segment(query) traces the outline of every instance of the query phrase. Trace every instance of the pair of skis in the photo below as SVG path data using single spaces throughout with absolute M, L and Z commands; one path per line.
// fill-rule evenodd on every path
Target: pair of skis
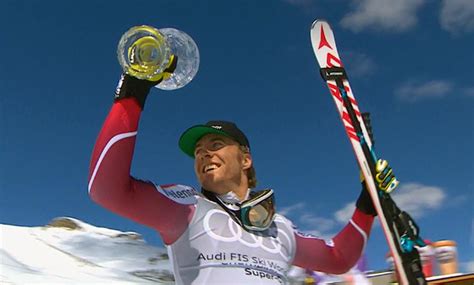
M 353 148 L 361 170 L 365 178 L 366 185 L 376 210 L 393 258 L 400 284 L 427 284 L 423 274 L 419 253 L 414 246 L 425 246 L 419 235 L 419 228 L 411 217 L 405 212 L 401 210 L 387 193 L 377 187 L 374 179 L 377 157 L 374 150 L 370 127 L 368 128 L 350 87 L 346 72 L 337 50 L 334 35 L 329 24 L 325 21 L 317 20 L 311 26 L 311 41 L 314 52 L 320 67 L 321 75 L 325 81 L 333 98 Z

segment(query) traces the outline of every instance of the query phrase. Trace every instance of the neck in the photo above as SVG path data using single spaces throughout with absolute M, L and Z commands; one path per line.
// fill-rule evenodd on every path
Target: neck
M 238 197 L 240 201 L 245 201 L 248 197 L 249 190 L 248 179 L 246 175 L 242 175 L 231 184 L 228 184 L 229 188 L 226 188 L 229 190 L 223 193 L 233 192 Z

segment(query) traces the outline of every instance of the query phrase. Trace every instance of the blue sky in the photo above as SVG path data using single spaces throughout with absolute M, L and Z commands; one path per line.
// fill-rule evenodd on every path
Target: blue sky
M 24 1 L 4 0 L 0 2 L 0 51 L 3 56 L 0 66 L 0 223 L 24 225 L 41 225 L 58 216 L 72 216 L 96 225 L 141 232 L 149 243 L 162 246 L 161 240 L 153 231 L 117 216 L 94 204 L 87 195 L 88 169 L 93 144 L 111 105 L 114 91 L 121 72 L 116 55 L 116 47 L 121 35 L 132 26 L 146 24 L 159 28 L 170 27 L 181 29 L 193 37 L 200 49 L 201 67 L 195 79 L 186 87 L 175 91 L 153 90 L 148 99 L 141 123 L 132 170 L 134 176 L 160 183 L 180 183 L 198 186 L 193 172 L 192 161 L 178 150 L 177 141 L 181 132 L 192 125 L 214 119 L 234 120 L 250 139 L 260 187 L 275 188 L 278 208 L 303 230 L 327 237 L 337 232 L 348 220 L 348 213 L 360 190 L 356 161 L 331 97 L 320 76 L 309 38 L 309 28 L 315 18 L 326 19 L 332 24 L 340 54 L 348 72 L 352 88 L 362 111 L 371 111 L 378 155 L 390 161 L 401 183 L 395 199 L 416 218 L 424 237 L 431 240 L 452 239 L 457 242 L 462 271 L 474 271 L 473 155 L 474 59 L 473 55 L 474 9 L 470 0 L 360 1 L 325 0 L 223 1 Z M 375 226 L 367 248 L 369 267 L 373 269 L 387 268 L 384 258 L 387 248 L 380 226 Z

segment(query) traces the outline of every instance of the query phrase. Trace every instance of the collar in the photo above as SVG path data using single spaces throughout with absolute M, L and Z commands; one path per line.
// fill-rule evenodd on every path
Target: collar
M 239 204 L 242 202 L 238 197 L 236 193 L 232 191 L 230 191 L 226 193 L 221 195 L 217 195 L 217 198 L 218 196 L 220 200 L 227 204 Z M 248 189 L 245 198 L 242 200 L 244 201 L 248 199 L 249 197 L 250 189 Z

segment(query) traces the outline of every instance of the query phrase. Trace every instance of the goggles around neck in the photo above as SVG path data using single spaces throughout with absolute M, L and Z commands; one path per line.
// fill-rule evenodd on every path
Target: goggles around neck
M 237 205 L 227 205 L 230 204 L 221 200 L 218 196 L 211 192 L 204 189 L 201 191 L 205 197 L 217 203 L 240 225 L 245 229 L 251 231 L 264 231 L 268 229 L 274 221 L 275 215 L 275 210 L 274 191 L 271 189 L 267 189 L 260 191 L 250 192 L 250 198 Z M 241 209 L 235 210 L 230 206 L 239 206 Z
M 245 201 L 240 204 L 240 219 L 244 228 L 255 231 L 262 231 L 268 229 L 272 223 L 274 219 L 275 209 L 274 194 L 272 189 L 266 189 L 258 192 L 250 193 L 251 198 Z

